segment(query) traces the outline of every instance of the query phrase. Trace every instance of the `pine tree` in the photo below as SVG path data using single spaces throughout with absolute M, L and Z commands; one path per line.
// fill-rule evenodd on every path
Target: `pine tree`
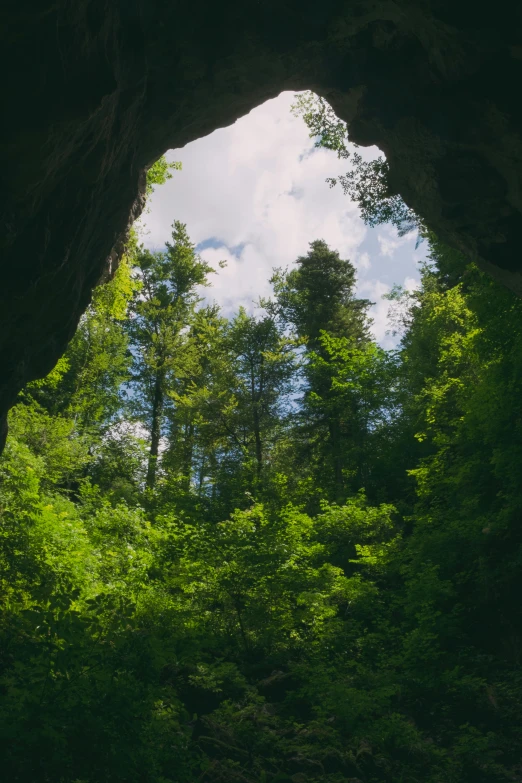
M 316 240 L 310 244 L 310 251 L 297 259 L 296 267 L 290 271 L 277 270 L 272 278 L 276 301 L 265 305 L 305 342 L 307 358 L 304 368 L 306 383 L 301 436 L 303 443 L 303 457 L 312 465 L 318 485 L 323 487 L 329 498 L 339 503 L 345 500 L 349 484 L 347 472 L 350 468 L 346 460 L 347 444 L 353 435 L 354 411 L 347 410 L 344 405 L 339 406 L 333 383 L 336 371 L 332 363 L 332 358 L 327 337 L 342 338 L 356 351 L 370 343 L 370 321 L 367 314 L 370 302 L 355 296 L 356 272 L 350 261 L 342 259 L 337 251 L 331 250 L 323 240 Z
M 169 402 L 168 391 L 171 377 L 183 363 L 183 355 L 187 345 L 186 331 L 194 317 L 195 310 L 200 299 L 197 286 L 207 285 L 207 276 L 212 270 L 197 254 L 184 225 L 176 220 L 173 225 L 172 242 L 167 242 L 165 251 L 153 252 L 142 247 L 138 250 L 136 261 L 141 286 L 132 303 L 129 331 L 134 358 L 133 379 L 134 407 L 143 417 L 150 434 L 150 444 L 146 484 L 149 489 L 153 489 L 156 481 L 158 459 L 165 415 L 165 409 Z

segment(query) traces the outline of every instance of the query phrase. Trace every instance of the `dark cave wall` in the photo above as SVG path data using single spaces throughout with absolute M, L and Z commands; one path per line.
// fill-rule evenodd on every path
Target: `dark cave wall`
M 464 1 L 313 0 L 224 0 L 220 3 L 155 0 L 37 0 L 6 3 L 1 10 L 5 121 L 0 131 L 2 286 L 0 290 L 0 413 L 5 413 L 26 381 L 47 373 L 62 353 L 88 303 L 93 286 L 108 272 L 130 219 L 140 212 L 143 169 L 168 148 L 179 147 L 230 122 L 283 90 L 313 89 L 326 97 L 349 124 L 352 139 L 362 145 L 378 145 L 390 160 L 393 186 L 444 240 L 459 248 L 520 295 L 522 291 L 522 264 L 518 247 L 522 229 L 522 31 L 522 5 L 504 0 L 483 7 Z

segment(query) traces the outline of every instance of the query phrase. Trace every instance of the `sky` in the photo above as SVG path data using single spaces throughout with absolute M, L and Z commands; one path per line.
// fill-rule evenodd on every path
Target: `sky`
M 173 178 L 156 190 L 151 199 L 148 213 L 143 217 L 145 245 L 159 249 L 170 236 L 172 222 L 177 219 L 184 223 L 201 256 L 217 270 L 211 277 L 212 287 L 204 291 L 207 301 L 216 301 L 228 317 L 242 305 L 252 312 L 259 297 L 271 295 L 269 280 L 273 268 L 291 266 L 299 255 L 306 254 L 310 241 L 321 238 L 356 266 L 358 277 L 358 294 L 375 302 L 371 312 L 375 337 L 385 347 L 392 347 L 396 340 L 386 333 L 388 304 L 382 297 L 396 282 L 410 289 L 418 285 L 418 262 L 427 252 L 423 244 L 415 251 L 416 233 L 400 238 L 392 226 L 366 227 L 360 218 L 357 205 L 351 202 L 339 186 L 330 188 L 325 178 L 346 173 L 350 161 L 338 160 L 334 152 L 315 148 L 302 119 L 294 117 L 290 110 L 295 93 L 285 92 L 255 109 L 232 125 L 219 130 L 184 147 L 167 153 L 168 161 L 182 161 L 182 171 L 173 171 Z M 377 148 L 358 149 L 366 160 L 380 154 Z M 223 270 L 218 265 L 222 259 L 228 262 Z

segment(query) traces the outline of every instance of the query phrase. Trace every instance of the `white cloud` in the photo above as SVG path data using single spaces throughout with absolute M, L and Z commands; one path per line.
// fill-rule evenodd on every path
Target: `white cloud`
M 415 236 L 415 232 L 411 232 L 400 237 L 397 230 L 394 226 L 388 225 L 379 230 L 377 237 L 380 248 L 380 254 L 383 256 L 393 257 L 397 249 L 403 246 L 412 240 Z
M 412 292 L 420 288 L 420 282 L 418 279 L 407 276 L 404 280 L 403 286 L 408 291 Z
M 243 245 L 238 264 L 231 264 L 225 273 L 227 297 L 244 292 L 246 283 L 240 278 L 247 262 L 256 263 L 256 269 L 248 268 L 247 276 L 261 283 L 261 266 L 268 278 L 272 266 L 286 266 L 308 250 L 308 242 L 321 237 L 347 257 L 354 255 L 368 231 L 359 217 L 357 207 L 344 196 L 339 188 L 330 189 L 325 181 L 326 177 L 343 171 L 347 165 L 326 150 L 318 150 L 301 160 L 303 153 L 313 147 L 304 123 L 289 113 L 294 94 L 286 93 L 256 109 L 230 127 L 216 132 L 168 155 L 169 159 L 183 161 L 183 171 L 174 173 L 173 179 L 157 190 L 152 199 L 150 213 L 145 216 L 148 244 L 161 246 L 168 237 L 170 225 L 175 218 L 187 223 L 191 237 L 197 244 L 212 236 L 228 249 Z
M 222 308 L 227 317 L 243 305 L 248 311 L 253 311 L 255 302 L 261 297 L 269 296 L 272 292 L 269 282 L 270 272 L 266 267 L 266 260 L 253 245 L 246 245 L 239 257 L 235 256 L 224 246 L 217 248 L 208 248 L 202 251 L 200 255 L 206 261 L 216 270 L 216 274 L 210 275 L 211 288 L 201 288 L 201 295 L 210 301 L 216 301 Z M 220 268 L 218 263 L 223 260 L 227 262 L 225 268 Z
M 304 123 L 289 112 L 294 93 L 284 93 L 229 126 L 167 155 L 170 160 L 181 160 L 184 168 L 153 194 L 149 212 L 145 217 L 147 245 L 159 247 L 169 238 L 171 222 L 176 219 L 186 223 L 192 240 L 197 244 L 204 243 L 200 254 L 218 270 L 211 278 L 212 287 L 204 292 L 208 299 L 217 301 L 228 315 L 242 304 L 252 310 L 254 301 L 271 293 L 268 281 L 273 267 L 289 265 L 308 250 L 309 241 L 322 238 L 343 257 L 352 259 L 358 270 L 361 287 L 365 282 L 368 270 L 372 269 L 372 290 L 388 289 L 389 270 L 377 254 L 365 246 L 377 230 L 367 228 L 360 218 L 357 206 L 350 202 L 339 187 L 329 188 L 324 179 L 346 172 L 347 162 L 338 160 L 334 153 L 314 147 Z M 392 227 L 380 227 L 378 237 L 381 255 L 390 257 L 401 247 L 393 264 L 400 262 L 402 276 L 414 273 L 412 238 L 398 238 Z M 382 339 L 382 304 L 377 304 L 374 315 L 376 337 Z M 361 151 L 366 159 L 380 154 L 376 147 Z M 222 258 L 228 262 L 225 270 L 216 266 Z M 387 279 L 387 283 L 380 282 L 381 271 Z
M 364 252 L 359 254 L 356 258 L 355 263 L 358 270 L 365 271 L 369 270 L 371 267 L 371 263 L 370 258 L 368 252 Z
M 389 328 L 388 314 L 389 306 L 389 302 L 382 297 L 390 291 L 390 286 L 379 280 L 371 280 L 360 283 L 358 292 L 360 296 L 368 299 L 374 303 L 371 313 L 373 320 L 373 332 L 378 342 L 385 348 L 391 348 L 396 344 L 396 340 L 386 333 Z

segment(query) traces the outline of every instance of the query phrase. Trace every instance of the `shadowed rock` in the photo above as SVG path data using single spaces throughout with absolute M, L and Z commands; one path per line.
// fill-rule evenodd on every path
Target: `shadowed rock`
M 299 0 L 224 0 L 220 3 L 155 0 L 101 0 L 10 2 L 3 6 L 4 120 L 0 133 L 2 221 L 2 286 L 0 292 L 0 413 L 4 414 L 25 382 L 48 372 L 62 353 L 88 303 L 93 286 L 111 271 L 128 224 L 141 210 L 145 168 L 168 148 L 178 147 L 229 123 L 283 90 L 311 89 L 326 97 L 349 126 L 352 140 L 362 145 L 379 145 L 389 160 L 393 186 L 445 241 L 459 248 L 507 286 L 522 295 L 522 264 L 519 247 L 522 230 L 522 41 L 520 4 L 505 0 L 482 6 L 463 0 Z

